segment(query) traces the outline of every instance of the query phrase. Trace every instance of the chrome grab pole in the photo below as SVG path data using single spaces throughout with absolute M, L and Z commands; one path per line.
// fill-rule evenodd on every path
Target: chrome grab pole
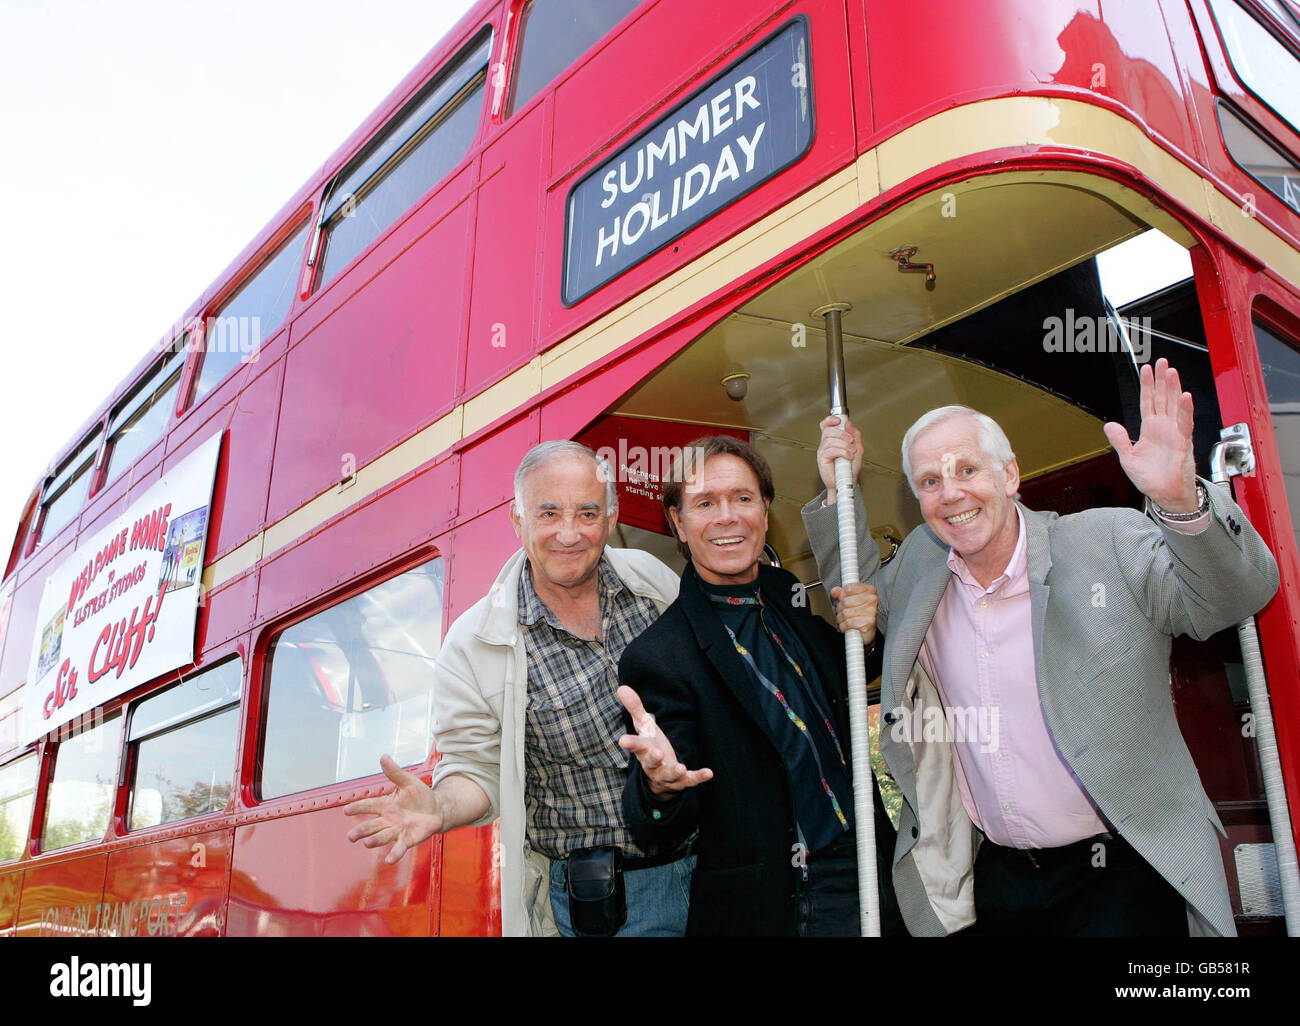
M 870 755 L 869 714 L 864 643 L 860 632 L 850 631 L 844 634 L 847 668 L 858 873 L 860 926 L 862 936 L 880 936 L 880 916 L 873 797 L 875 787 Z M 850 459 L 836 459 L 835 471 L 842 586 L 859 582 L 858 559 L 853 492 L 855 486 Z M 824 317 L 826 329 L 828 384 L 831 413 L 842 418 L 848 417 L 842 338 L 842 313 L 852 308 L 847 303 L 831 303 L 814 310 L 812 315 Z

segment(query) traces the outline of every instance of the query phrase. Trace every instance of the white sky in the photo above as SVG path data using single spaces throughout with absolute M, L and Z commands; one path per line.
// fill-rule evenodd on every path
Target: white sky
M 56 454 L 159 337 L 471 5 L 471 0 L 225 0 L 219 3 L 170 0 L 0 0 L 0 225 L 0 308 L 4 314 L 4 356 L 0 368 L 0 566 L 7 557 L 23 503 Z M 1139 283 L 1136 270 L 1164 262 L 1142 258 L 1109 275 L 1111 288 L 1140 295 L 1170 281 Z
M 186 0 L 0 0 L 0 308 L 3 312 L 3 355 L 0 370 L 0 569 L 7 557 L 23 504 L 54 456 L 156 341 L 322 163 L 472 5 L 472 0 L 234 0 L 202 3 Z

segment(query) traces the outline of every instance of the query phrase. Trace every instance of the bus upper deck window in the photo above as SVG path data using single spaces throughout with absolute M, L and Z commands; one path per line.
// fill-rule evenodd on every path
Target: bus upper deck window
M 441 643 L 443 564 L 436 558 L 283 630 L 273 641 L 267 655 L 266 711 L 257 786 L 261 798 L 271 798 L 377 773 L 381 754 L 388 753 L 402 765 L 422 762 L 431 750 L 434 663 Z
M 1245 87 L 1279 116 L 1296 132 L 1300 132 L 1300 60 L 1250 13 L 1233 0 L 1210 0 L 1210 5 L 1219 28 L 1232 68 Z
M 185 357 L 183 349 L 171 352 L 160 361 L 140 385 L 115 409 L 109 424 L 109 452 L 105 481 L 112 480 L 133 463 L 162 435 L 173 410 Z
M 0 767 L 0 863 L 20 858 L 26 843 L 29 833 L 38 769 L 37 755 L 33 752 Z
M 1300 345 L 1284 340 L 1281 332 L 1255 321 L 1254 328 L 1277 446 L 1282 462 L 1283 477 L 1292 519 L 1293 532 L 1300 543 Z
M 59 743 L 49 790 L 40 848 L 45 851 L 103 838 L 108 826 L 116 787 L 122 716 L 117 713 L 78 729 L 74 736 Z
M 486 30 L 433 84 L 404 109 L 376 139 L 331 185 L 319 218 L 325 246 L 315 284 L 322 287 L 448 173 L 465 156 L 476 136 L 482 111 L 488 61 L 491 50 L 491 32 Z
M 132 713 L 127 739 L 133 750 L 133 768 L 127 829 L 136 830 L 224 809 L 230 796 L 234 770 L 240 696 L 242 689 L 242 663 L 237 657 L 188 678 L 181 683 L 137 703 Z
M 1295 0 L 1261 0 L 1262 5 L 1271 13 L 1276 20 L 1300 42 L 1300 6 L 1296 5 Z
M 1217 103 L 1218 120 L 1228 153 L 1235 163 L 1290 207 L 1300 214 L 1300 165 L 1269 142 L 1224 102 Z
M 100 447 L 102 431 L 97 430 L 72 455 L 67 458 L 43 490 L 42 503 L 44 510 L 44 519 L 41 528 L 41 541 L 52 537 L 72 520 L 80 511 L 88 496 L 93 474 L 95 459 Z
M 520 30 L 522 39 L 510 111 L 518 110 L 639 5 L 640 0 L 533 0 L 525 9 Z
M 279 328 L 289 311 L 299 274 L 308 225 L 304 222 L 222 305 L 216 314 L 208 318 L 202 333 L 202 357 L 192 401 L 197 402 L 237 367 L 257 358 L 261 344 Z

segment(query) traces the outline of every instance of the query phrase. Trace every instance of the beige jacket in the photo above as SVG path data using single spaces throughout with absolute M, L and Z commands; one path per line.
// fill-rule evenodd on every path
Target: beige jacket
M 483 826 L 500 817 L 500 853 L 495 861 L 500 868 L 503 936 L 556 935 L 549 897 L 549 861 L 529 848 L 526 836 L 524 745 L 527 664 L 523 636 L 518 623 L 518 589 L 526 557 L 521 548 L 507 561 L 488 593 L 450 626 L 438 656 L 434 694 L 435 742 L 441 757 L 434 769 L 433 784 L 454 773 L 475 781 L 489 797 L 490 809 L 473 826 Z M 606 547 L 604 555 L 620 579 L 636 595 L 651 599 L 662 612 L 676 597 L 680 580 L 666 565 L 645 552 Z

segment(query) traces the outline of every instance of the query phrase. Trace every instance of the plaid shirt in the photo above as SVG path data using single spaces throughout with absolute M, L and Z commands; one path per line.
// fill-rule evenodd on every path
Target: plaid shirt
M 631 858 L 649 854 L 635 844 L 623 820 L 622 795 L 627 775 L 628 755 L 616 742 L 625 731 L 623 709 L 615 694 L 618 686 L 617 663 L 627 645 L 659 616 L 655 603 L 628 590 L 603 556 L 597 567 L 602 641 L 585 641 L 570 634 L 534 590 L 529 564 L 519 580 L 519 621 L 524 631 L 528 670 L 525 739 L 525 796 L 529 842 L 535 850 L 556 860 L 579 848 L 616 844 Z

